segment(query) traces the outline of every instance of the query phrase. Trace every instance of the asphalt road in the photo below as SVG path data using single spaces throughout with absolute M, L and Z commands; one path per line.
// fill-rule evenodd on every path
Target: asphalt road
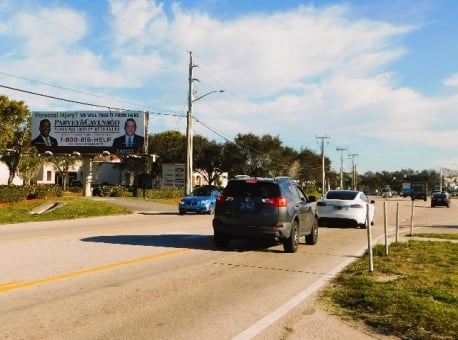
M 313 302 L 314 294 L 345 266 L 363 253 L 368 245 L 367 230 L 351 228 L 320 228 L 318 243 L 314 246 L 301 244 L 296 254 L 284 254 L 281 244 L 270 246 L 242 241 L 233 242 L 227 251 L 215 250 L 212 237 L 211 216 L 190 214 L 178 216 L 177 207 L 136 200 L 115 200 L 114 203 L 125 205 L 137 212 L 132 215 L 61 221 L 0 225 L 0 339 L 276 339 L 368 339 L 381 338 L 343 324 L 335 318 L 316 309 Z M 411 201 L 407 199 L 377 200 L 375 227 L 371 228 L 374 241 L 384 241 L 385 207 L 389 242 L 393 242 L 398 206 L 401 234 L 410 232 Z M 457 207 L 431 209 L 427 202 L 415 201 L 414 216 L 415 226 L 429 225 L 456 226 Z

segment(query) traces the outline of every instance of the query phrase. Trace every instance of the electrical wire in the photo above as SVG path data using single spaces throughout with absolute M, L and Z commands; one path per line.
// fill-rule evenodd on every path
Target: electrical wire
M 0 87 L 8 89 L 34 95 L 48 98 L 62 101 L 74 103 L 88 106 L 95 107 L 104 108 L 109 110 L 132 111 L 131 109 L 126 109 L 122 108 L 96 104 L 68 99 L 40 93 L 32 91 L 17 88 L 5 85 L 0 84 Z M 174 114 L 157 112 L 153 112 L 147 111 L 151 114 L 168 116 L 172 116 L 182 118 L 187 116 L 181 114 Z
M 141 106 L 145 108 L 150 108 L 149 106 L 136 103 L 131 103 L 113 98 L 106 97 L 87 92 L 75 90 L 52 84 L 34 80 L 0 71 L 1 74 L 32 82 L 39 84 L 44 85 L 79 94 L 95 97 L 101 99 L 105 99 L 135 106 Z M 127 110 L 122 108 L 105 105 L 96 104 L 75 100 L 54 96 L 8 86 L 4 85 L 0 85 L 0 87 L 6 88 L 12 90 L 48 98 L 83 105 L 108 109 L 119 110 Z M 73 34 L 78 34 L 77 32 L 70 28 L 38 15 L 20 8 L 16 7 L 18 10 L 28 14 L 48 23 L 52 24 Z M 230 142 L 231 140 L 207 124 L 196 117 L 192 117 L 195 121 L 224 140 Z M 163 111 L 175 112 L 176 113 L 150 112 L 150 113 L 158 115 L 179 117 L 180 118 L 185 118 L 187 114 L 179 113 L 170 110 L 159 110 Z M 199 57 L 204 70 L 209 70 L 208 75 L 217 81 L 216 72 L 210 68 L 206 67 L 203 59 Z M 79 0 L 82 2 L 96 10 L 104 16 L 105 12 L 101 10 L 92 3 L 85 0 Z M 112 31 L 125 36 L 127 35 L 117 29 L 109 22 L 103 20 L 102 22 L 113 30 Z M 142 43 L 146 46 L 151 44 L 136 37 L 129 36 L 129 39 Z M 264 153 L 249 147 L 248 149 L 255 155 L 261 156 Z M 131 25 L 130 21 L 111 13 L 111 15 Z M 239 97 L 235 98 L 244 105 L 250 107 L 251 105 Z M 136 26 L 134 28 L 143 33 L 148 33 L 142 28 Z M 226 86 L 229 82 L 225 81 L 224 83 Z M 237 145 L 243 148 L 247 149 L 247 147 Z M 224 90 L 229 93 L 232 91 Z

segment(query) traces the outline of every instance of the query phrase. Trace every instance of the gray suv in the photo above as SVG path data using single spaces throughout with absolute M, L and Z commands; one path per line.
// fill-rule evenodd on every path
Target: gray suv
M 238 177 L 229 181 L 221 196 L 217 198 L 213 220 L 214 238 L 215 246 L 223 248 L 227 247 L 232 238 L 259 239 L 266 239 L 281 242 L 285 252 L 293 253 L 297 251 L 300 237 L 305 235 L 305 242 L 312 245 L 316 244 L 318 236 L 318 223 L 315 206 L 315 196 L 307 197 L 295 181 L 287 177 L 272 178 Z

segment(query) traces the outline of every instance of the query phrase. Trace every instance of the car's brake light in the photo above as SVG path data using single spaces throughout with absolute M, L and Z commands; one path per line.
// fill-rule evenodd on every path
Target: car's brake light
M 245 181 L 245 183 L 249 183 L 252 184 L 257 183 L 257 180 L 255 179 L 249 179 Z
M 220 195 L 216 197 L 216 201 L 219 202 L 223 203 L 225 202 L 232 201 L 233 199 L 233 197 Z
M 283 197 L 279 196 L 281 197 L 269 198 L 268 200 L 269 204 L 271 204 L 277 207 L 286 207 L 287 205 L 287 199 Z
M 350 208 L 364 208 L 364 206 L 360 204 L 354 204 L 350 205 Z

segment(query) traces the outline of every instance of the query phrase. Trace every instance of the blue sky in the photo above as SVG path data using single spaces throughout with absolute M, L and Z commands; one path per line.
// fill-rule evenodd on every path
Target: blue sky
M 458 45 L 457 30 L 458 0 L 333 1 L 303 1 L 191 0 L 178 2 L 145 0 L 113 1 L 69 0 L 2 0 L 0 4 L 0 85 L 98 105 L 151 112 L 149 132 L 155 133 L 171 129 L 185 133 L 187 104 L 189 51 L 193 52 L 196 97 L 221 88 L 226 92 L 209 95 L 194 103 L 194 132 L 219 142 L 232 139 L 239 133 L 269 134 L 280 138 L 285 145 L 297 149 L 306 148 L 320 152 L 320 136 L 328 136 L 325 151 L 335 170 L 339 171 L 342 155 L 344 171 L 351 171 L 351 159 L 347 154 L 358 154 L 354 159 L 359 172 L 410 169 L 416 170 L 444 168 L 458 170 Z M 92 110 L 93 107 L 46 98 L 0 87 L 0 93 L 16 100 L 24 100 L 31 110 Z

